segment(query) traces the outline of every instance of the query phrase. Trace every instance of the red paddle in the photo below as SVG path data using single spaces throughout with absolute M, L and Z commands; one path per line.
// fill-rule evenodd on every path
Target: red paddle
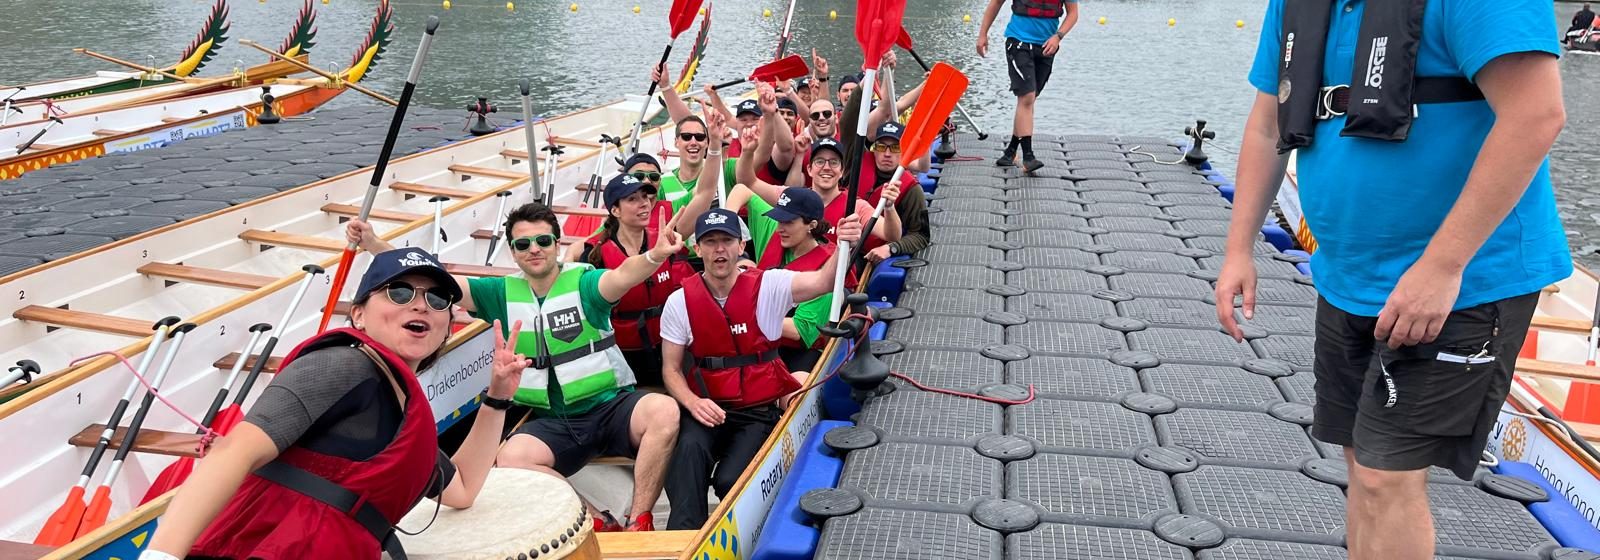
M 913 41 L 908 31 L 902 26 L 894 44 L 909 53 L 925 71 L 931 71 L 931 66 L 913 49 Z M 966 111 L 961 105 L 956 104 L 955 109 L 964 118 L 977 134 L 980 140 L 986 140 L 988 135 L 981 127 Z
M 797 53 L 759 66 L 746 78 L 731 81 L 715 85 L 715 89 L 722 89 L 750 81 L 759 82 L 769 82 L 789 80 L 807 76 L 810 72 L 803 58 Z
M 664 68 L 672 49 L 673 43 L 680 34 L 691 26 L 701 4 L 704 0 L 674 0 L 669 13 L 670 39 L 657 66 Z M 638 151 L 638 146 L 641 140 L 641 133 L 647 111 L 651 105 L 649 101 L 655 94 L 658 86 L 657 82 L 652 80 L 646 95 L 646 102 L 642 104 L 640 114 L 633 128 L 633 133 L 628 152 L 625 156 L 630 157 Z

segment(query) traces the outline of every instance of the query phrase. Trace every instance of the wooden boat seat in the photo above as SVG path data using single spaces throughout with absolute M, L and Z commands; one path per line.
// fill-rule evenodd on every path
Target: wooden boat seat
M 1524 358 L 1519 358 L 1516 363 L 1516 370 L 1518 374 L 1554 377 L 1573 380 L 1595 382 L 1600 381 L 1600 367 L 1587 366 L 1580 364 L 1566 363 Z
M 14 541 L 0 540 L 0 560 L 32 560 L 44 557 L 55 550 L 49 547 Z
M 240 356 L 240 352 L 231 352 L 226 356 L 216 361 L 213 365 L 216 369 L 227 371 L 234 367 Z M 267 362 L 261 371 L 276 374 L 283 359 L 283 356 L 272 356 Z M 256 365 L 258 354 L 254 354 L 246 362 L 243 367 L 243 371 L 249 371 Z
M 46 151 L 55 150 L 60 148 L 63 146 L 43 143 L 34 143 L 29 148 L 30 151 Z
M 696 530 L 660 530 L 647 532 L 607 532 L 593 533 L 598 540 L 602 559 L 674 559 L 698 545 L 694 540 L 700 532 Z
M 262 250 L 275 246 L 289 247 L 332 252 L 342 252 L 346 245 L 346 241 L 328 238 L 255 229 L 240 232 L 239 237 L 246 241 L 262 244 Z
M 92 131 L 92 134 L 96 136 L 105 137 L 116 136 L 129 133 L 125 131 L 106 129 L 99 129 Z
M 369 213 L 369 220 L 380 220 L 394 222 L 406 223 L 430 217 L 422 214 L 396 211 L 373 208 Z M 336 215 L 342 218 L 353 218 L 359 215 L 360 207 L 355 205 L 335 203 L 325 204 L 321 209 L 324 212 Z
M 185 119 L 174 117 L 165 117 L 160 120 L 164 123 L 172 123 L 181 121 Z
M 1541 292 L 1547 294 L 1553 294 L 1558 293 L 1561 291 L 1559 286 L 1555 284 L 1551 284 L 1543 288 L 1541 288 Z
M 180 281 L 216 286 L 249 290 L 259 289 L 274 282 L 278 279 L 267 276 L 216 269 L 190 266 L 179 264 L 151 262 L 137 268 L 139 273 L 151 276 L 165 278 L 169 286 Z
M 605 208 L 591 207 L 552 206 L 551 209 L 556 213 L 561 215 L 605 218 L 609 216 L 609 212 Z
M 635 459 L 622 456 L 600 456 L 590 461 L 590 465 L 630 466 L 635 466 Z
M 180 457 L 198 458 L 199 435 L 191 433 L 170 432 L 141 427 L 130 451 Z M 74 446 L 91 448 L 97 445 L 100 436 L 105 428 L 105 424 L 90 424 L 67 441 Z M 117 427 L 108 449 L 118 449 L 123 445 L 126 434 L 127 427 Z
M 1590 330 L 1590 322 L 1582 320 L 1534 315 L 1531 325 L 1534 329 L 1582 334 L 1587 335 Z
M 153 321 L 113 316 L 104 314 L 35 305 L 29 305 L 14 312 L 13 317 L 21 320 L 45 323 L 49 332 L 62 328 L 69 328 L 114 334 L 138 338 L 146 337 L 153 333 Z
M 522 172 L 507 170 L 457 164 L 448 166 L 447 169 L 452 172 L 461 175 L 461 180 L 468 180 L 474 177 L 487 177 L 514 180 L 526 178 L 527 174 Z
M 393 190 L 398 191 L 406 194 L 408 198 L 419 196 L 445 196 L 454 199 L 467 199 L 482 193 L 451 188 L 404 182 L 394 182 L 387 187 Z
M 520 271 L 516 268 L 448 263 L 443 263 L 447 271 L 453 274 L 472 277 L 501 277 L 516 274 Z

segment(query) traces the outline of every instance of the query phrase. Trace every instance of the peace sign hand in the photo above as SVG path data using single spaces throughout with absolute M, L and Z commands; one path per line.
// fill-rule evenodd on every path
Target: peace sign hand
M 495 347 L 492 363 L 492 375 L 487 392 L 489 397 L 500 399 L 510 399 L 518 387 L 523 371 L 527 365 L 527 358 L 515 350 L 523 323 L 519 320 L 513 323 L 509 340 L 503 335 L 500 320 L 496 319 L 491 326 L 495 336 Z
M 665 226 L 661 227 L 655 245 L 647 256 L 652 262 L 663 262 L 672 255 L 682 250 L 684 246 L 682 235 L 677 232 L 677 226 L 681 217 L 681 212 L 673 216 L 668 220 L 667 209 L 663 207 L 656 210 L 658 223 L 666 222 Z

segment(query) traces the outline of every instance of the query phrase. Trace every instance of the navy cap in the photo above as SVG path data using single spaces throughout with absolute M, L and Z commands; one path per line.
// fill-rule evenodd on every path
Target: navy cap
M 846 156 L 840 144 L 832 138 L 825 137 L 813 141 L 810 152 L 812 158 L 820 150 L 826 149 L 833 151 L 842 158 Z
M 811 78 L 807 77 L 799 78 L 795 85 L 798 87 L 808 87 L 811 82 Z
M 737 239 L 744 239 L 742 223 L 737 214 L 733 211 L 721 208 L 714 208 L 702 214 L 697 220 L 695 230 L 695 236 L 697 240 L 712 232 L 723 232 Z
M 614 177 L 609 181 L 604 190 L 604 203 L 607 208 L 613 207 L 622 200 L 642 189 L 646 189 L 653 195 L 656 191 L 655 187 L 628 174 L 621 174 Z
M 457 302 L 463 299 L 459 284 L 439 263 L 435 256 L 423 250 L 415 248 L 399 248 L 376 254 L 368 268 L 362 276 L 354 302 L 363 304 L 375 290 L 407 274 L 418 274 L 431 278 L 448 297 L 451 302 Z
M 780 109 L 786 109 L 792 111 L 797 111 L 797 107 L 794 101 L 787 97 L 782 97 L 777 100 L 777 107 Z
M 799 218 L 810 220 L 822 220 L 824 213 L 823 204 L 819 194 L 809 188 L 801 187 L 790 187 L 785 189 L 778 199 L 776 205 L 764 215 L 780 222 L 786 222 Z
M 657 159 L 649 154 L 640 152 L 635 154 L 627 159 L 624 163 L 622 169 L 625 172 L 631 169 L 637 164 L 646 163 L 654 166 L 660 171 L 661 165 Z
M 863 75 L 859 73 L 854 73 L 852 74 L 848 74 L 842 77 L 840 81 L 841 88 L 845 84 L 858 84 L 863 79 Z
M 758 116 L 762 115 L 762 111 L 757 101 L 752 99 L 747 99 L 740 102 L 736 105 L 735 116 L 741 116 L 747 113 L 753 114 Z
M 891 120 L 880 125 L 877 129 L 874 141 L 887 137 L 895 139 L 896 141 L 900 140 L 904 131 L 904 125 Z

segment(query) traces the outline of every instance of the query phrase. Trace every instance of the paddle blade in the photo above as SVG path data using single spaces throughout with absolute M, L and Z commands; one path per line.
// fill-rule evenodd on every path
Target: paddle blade
M 808 75 L 810 71 L 801 55 L 793 54 L 758 67 L 750 74 L 749 81 L 756 82 L 769 82 L 795 79 Z
M 880 59 L 894 43 L 900 30 L 906 0 L 860 0 L 858 4 L 855 34 L 863 54 L 863 69 L 876 69 Z
M 181 485 L 193 470 L 194 459 L 190 457 L 181 457 L 176 462 L 164 469 L 152 483 L 139 503 L 144 504 Z
M 319 334 L 326 331 L 336 307 L 338 300 L 352 267 L 356 251 L 350 248 L 346 248 L 341 255 L 337 272 L 332 283 L 331 291 L 323 311 L 317 332 Z
M 945 62 L 938 62 L 933 67 L 903 132 L 900 142 L 902 152 L 908 159 L 916 159 L 927 152 L 969 85 L 969 78 Z
M 897 38 L 895 40 L 895 45 L 905 50 L 909 51 L 914 48 L 914 44 L 912 38 L 907 30 L 901 25 Z
M 86 508 L 84 500 L 85 488 L 80 486 L 73 486 L 62 505 L 50 516 L 41 530 L 34 540 L 34 544 L 43 546 L 56 547 L 62 546 L 72 541 L 76 536 L 76 532 Z
M 85 535 L 97 529 L 105 523 L 111 506 L 110 487 L 103 484 L 98 488 L 83 513 L 81 522 L 76 528 L 75 537 Z
M 575 215 L 568 215 L 563 225 L 563 235 L 568 236 L 577 236 L 586 238 L 596 233 L 601 227 L 603 223 L 603 219 L 597 216 Z
M 674 0 L 669 13 L 670 36 L 674 39 L 691 26 L 704 0 Z

